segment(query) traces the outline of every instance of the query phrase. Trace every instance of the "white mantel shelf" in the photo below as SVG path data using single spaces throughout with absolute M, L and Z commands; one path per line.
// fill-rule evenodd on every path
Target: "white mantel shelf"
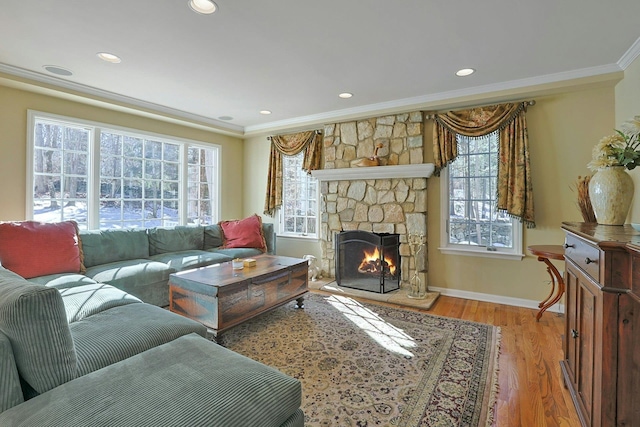
M 362 180 L 375 179 L 400 178 L 429 178 L 433 173 L 436 166 L 432 163 L 386 166 L 380 166 L 360 167 L 316 170 L 311 171 L 312 176 L 321 181 Z

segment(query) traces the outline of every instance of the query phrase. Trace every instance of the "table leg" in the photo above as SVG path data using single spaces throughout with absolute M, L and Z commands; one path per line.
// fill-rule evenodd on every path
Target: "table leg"
M 560 300 L 565 291 L 565 284 L 563 278 L 557 269 L 547 258 L 539 257 L 538 260 L 544 262 L 547 266 L 547 270 L 552 280 L 552 288 L 548 297 L 539 304 L 540 309 L 536 317 L 536 321 L 539 321 L 542 315 L 548 308 L 552 306 Z M 557 291 L 554 296 L 554 292 L 556 289 L 556 282 L 557 284 Z
M 555 292 L 556 288 L 556 281 L 555 277 L 552 273 L 551 269 L 547 266 L 547 271 L 550 276 L 551 280 L 551 287 L 550 291 L 548 295 L 544 300 L 539 303 L 538 308 L 541 308 L 551 299 Z M 549 259 L 542 257 L 538 257 L 538 261 L 544 262 Z

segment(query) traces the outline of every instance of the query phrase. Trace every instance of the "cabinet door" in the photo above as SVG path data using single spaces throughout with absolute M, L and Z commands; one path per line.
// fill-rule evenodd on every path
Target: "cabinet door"
M 565 337 L 564 339 L 565 361 L 568 373 L 574 390 L 577 388 L 576 376 L 578 364 L 577 358 L 578 350 L 578 340 L 576 339 L 577 329 L 578 307 L 577 303 L 578 287 L 578 278 L 573 268 L 567 265 L 566 271 L 565 316 Z
M 620 308 L 618 324 L 619 329 L 617 379 L 616 425 L 630 427 L 640 427 L 640 368 L 640 322 L 640 298 L 634 294 L 620 296 Z M 636 262 L 640 264 L 640 259 Z
M 596 352 L 594 336 L 596 329 L 595 325 L 598 302 L 599 288 L 576 266 L 570 261 L 566 262 L 566 315 L 565 364 L 571 384 L 569 384 L 579 417 L 585 426 L 592 426 L 594 398 L 594 365 Z
M 592 425 L 593 415 L 594 393 L 594 369 L 595 343 L 594 336 L 596 327 L 595 322 L 596 317 L 595 312 L 597 305 L 597 296 L 599 289 L 583 277 L 578 276 L 577 298 L 578 315 L 577 322 L 577 335 L 576 339 L 578 343 L 577 353 L 577 386 L 576 390 L 581 402 L 584 406 L 584 413 L 588 421 L 587 425 Z

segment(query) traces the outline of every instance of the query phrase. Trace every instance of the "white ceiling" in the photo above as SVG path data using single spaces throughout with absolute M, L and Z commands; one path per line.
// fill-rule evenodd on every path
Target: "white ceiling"
M 216 0 L 219 9 L 214 15 L 199 15 L 190 10 L 186 0 L 47 0 L 31 1 L 0 0 L 0 72 L 196 121 L 242 134 L 351 114 L 414 106 L 454 97 L 619 72 L 640 53 L 640 0 L 448 0 L 323 0 Z M 121 56 L 121 64 L 110 64 L 97 59 L 96 53 L 105 51 Z M 72 70 L 73 76 L 59 77 L 42 69 L 49 64 Z M 468 66 L 478 71 L 467 78 L 455 77 L 454 72 Z M 347 91 L 355 95 L 349 100 L 340 99 L 337 94 Z M 262 109 L 272 110 L 271 116 L 260 115 Z M 220 116 L 231 116 L 234 120 L 220 121 Z

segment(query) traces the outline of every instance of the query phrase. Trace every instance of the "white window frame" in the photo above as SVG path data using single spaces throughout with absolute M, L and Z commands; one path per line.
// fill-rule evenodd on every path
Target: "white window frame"
M 320 228 L 320 218 L 319 211 L 320 213 L 319 186 L 319 180 L 307 174 L 308 179 L 316 181 L 316 190 L 315 192 L 316 196 L 315 203 L 316 209 L 315 213 L 316 223 L 315 225 L 316 233 L 310 233 L 310 234 L 290 232 L 285 231 L 284 221 L 285 221 L 284 211 L 283 207 L 279 207 L 276 211 L 276 213 L 278 220 L 276 224 L 276 235 L 279 237 L 293 238 L 313 240 L 318 240 L 320 233 L 319 226 Z M 285 202 L 285 196 L 283 193 L 283 206 Z M 303 155 L 304 151 L 297 155 Z M 283 176 L 285 175 L 284 170 L 283 171 Z M 284 154 L 283 157 L 287 157 Z M 283 167 L 284 169 L 284 161 L 283 163 Z
M 100 228 L 99 212 L 100 206 L 100 131 L 122 133 L 132 136 L 180 145 L 179 188 L 178 204 L 179 208 L 179 225 L 187 225 L 188 199 L 187 194 L 188 182 L 187 151 L 189 147 L 211 149 L 216 152 L 214 169 L 216 186 L 212 211 L 212 225 L 220 220 L 221 166 L 222 149 L 220 145 L 155 133 L 98 122 L 33 110 L 27 110 L 27 135 L 26 218 L 33 219 L 33 205 L 34 199 L 33 194 L 35 126 L 37 120 L 57 122 L 64 126 L 82 127 L 90 130 L 89 145 L 89 154 L 90 158 L 87 167 L 87 203 L 87 229 L 94 230 Z
M 443 254 L 470 256 L 515 260 L 521 260 L 525 256 L 523 252 L 523 224 L 518 219 L 512 218 L 512 230 L 513 248 L 494 247 L 490 248 L 484 246 L 462 245 L 449 242 L 448 235 L 449 231 L 450 205 L 449 172 L 448 166 L 441 170 L 440 179 L 440 196 L 441 214 L 440 247 L 438 248 Z

